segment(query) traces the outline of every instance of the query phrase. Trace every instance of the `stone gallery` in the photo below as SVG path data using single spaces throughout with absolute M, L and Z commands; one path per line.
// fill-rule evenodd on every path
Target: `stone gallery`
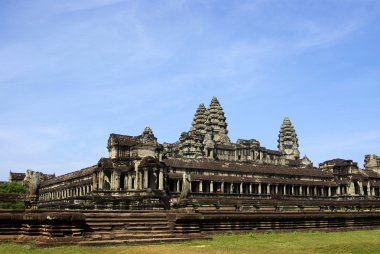
M 254 139 L 239 139 L 234 143 L 229 138 L 225 114 L 217 98 L 213 97 L 208 108 L 201 103 L 195 113 L 190 130 L 181 134 L 177 142 L 160 144 L 150 128 L 146 126 L 141 135 L 133 136 L 110 133 L 107 147 L 109 154 L 108 158 L 100 158 L 95 165 L 60 176 L 48 175 L 30 170 L 26 172 L 24 183 L 29 188 L 28 203 L 31 209 L 11 214 L 0 212 L 0 233 L 15 238 L 36 236 L 55 237 L 72 241 L 89 244 L 117 241 L 121 242 L 185 239 L 204 237 L 204 233 L 237 230 L 248 230 L 362 228 L 380 226 L 380 158 L 373 154 L 365 156 L 365 169 L 360 169 L 353 160 L 333 159 L 320 163 L 318 168 L 305 156 L 301 158 L 296 131 L 289 118 L 285 117 L 279 129 L 277 149 L 270 149 L 260 146 L 260 142 Z

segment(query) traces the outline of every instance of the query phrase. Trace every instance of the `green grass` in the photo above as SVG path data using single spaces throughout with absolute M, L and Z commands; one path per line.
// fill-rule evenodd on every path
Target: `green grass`
M 172 244 L 166 243 L 155 245 L 127 246 L 84 247 L 74 246 L 69 246 L 49 248 L 42 248 L 27 244 L 20 245 L 11 243 L 4 243 L 0 244 L 0 253 L 4 254 L 13 253 L 21 254 L 25 253 L 32 254 L 55 253 L 53 254 L 76 253 L 107 254 L 136 253 L 146 254 L 155 253 L 167 253 L 171 254 L 186 253 L 190 254 L 199 253 L 219 253 L 221 254 L 228 253 L 321 253 L 325 254 L 332 253 L 380 253 L 380 230 L 368 230 L 366 231 L 332 232 L 328 233 L 324 232 L 304 232 L 282 233 L 263 233 L 231 234 L 217 235 L 213 236 L 213 240 L 200 240 L 188 242 Z

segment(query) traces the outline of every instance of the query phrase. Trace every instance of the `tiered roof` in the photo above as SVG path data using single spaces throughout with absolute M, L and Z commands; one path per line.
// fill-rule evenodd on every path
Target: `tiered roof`
M 206 132 L 207 111 L 207 110 L 203 103 L 201 103 L 197 109 L 193 119 L 191 131 L 195 131 L 201 135 L 204 136 Z
M 230 144 L 231 142 L 228 136 L 226 135 L 228 134 L 226 118 L 224 114 L 223 108 L 221 107 L 217 97 L 214 96 L 207 111 L 208 116 L 206 125 L 212 129 L 213 135 L 214 136 L 213 140 L 217 143 L 221 143 Z
M 281 152 L 285 155 L 287 159 L 298 159 L 299 157 L 299 151 L 298 149 L 299 147 L 297 135 L 293 126 L 289 118 L 287 117 L 286 116 L 280 128 L 278 143 L 278 147 Z

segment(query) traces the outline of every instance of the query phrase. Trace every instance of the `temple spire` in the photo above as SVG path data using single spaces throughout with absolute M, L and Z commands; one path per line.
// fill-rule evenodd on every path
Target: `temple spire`
M 206 108 L 202 102 L 197 109 L 193 119 L 191 131 L 195 131 L 199 133 L 202 136 L 206 135 L 205 134 L 206 125 L 207 117 Z
M 231 142 L 227 134 L 228 134 L 226 118 L 224 114 L 223 108 L 221 107 L 217 97 L 214 96 L 211 101 L 209 108 L 207 110 L 207 120 L 206 124 L 208 128 L 212 129 L 213 134 L 213 138 L 216 143 L 228 144 L 232 143 Z
M 280 152 L 284 155 L 286 159 L 293 159 L 291 160 L 299 159 L 300 154 L 298 149 L 299 147 L 297 135 L 293 126 L 288 116 L 287 115 L 284 119 L 279 132 L 278 147 Z

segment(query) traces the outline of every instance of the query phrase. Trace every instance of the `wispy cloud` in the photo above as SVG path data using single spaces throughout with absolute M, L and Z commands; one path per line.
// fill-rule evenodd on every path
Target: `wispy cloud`
M 340 41 L 355 31 L 360 27 L 360 23 L 351 20 L 346 23 L 338 26 L 332 27 L 328 25 L 324 25 L 318 24 L 314 22 L 305 22 L 304 25 L 303 34 L 298 42 L 296 42 L 295 47 L 301 49 L 309 49 L 313 47 L 324 45 L 330 45 Z
M 102 7 L 106 7 L 112 5 L 118 4 L 124 2 L 126 2 L 126 0 L 79 0 L 81 1 L 75 0 L 65 0 L 67 1 L 60 2 L 56 2 L 54 10 L 55 9 L 64 12 L 81 11 L 93 9 Z

